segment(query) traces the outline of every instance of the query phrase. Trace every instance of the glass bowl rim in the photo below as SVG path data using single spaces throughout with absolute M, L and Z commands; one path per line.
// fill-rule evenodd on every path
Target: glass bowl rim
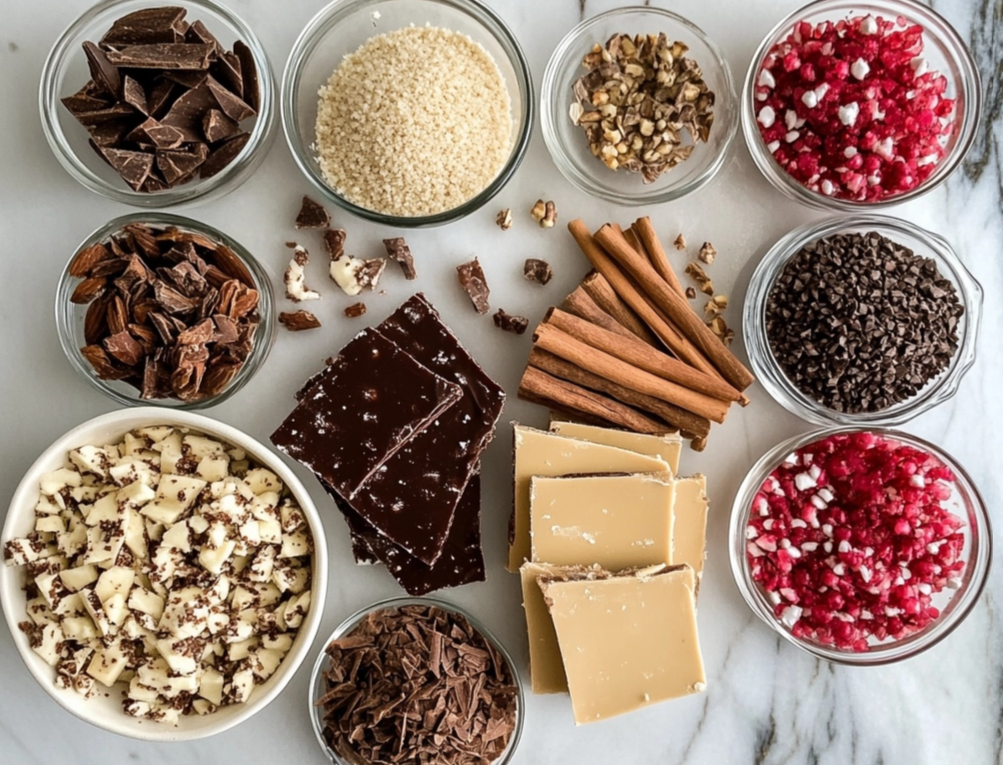
M 515 91 L 507 88 L 511 100 L 513 96 L 521 100 L 522 115 L 509 157 L 495 178 L 480 192 L 457 207 L 436 214 L 409 217 L 386 214 L 359 206 L 344 197 L 320 178 L 305 155 L 297 111 L 298 95 L 303 67 L 323 37 L 336 29 L 345 18 L 371 5 L 371 0 L 332 0 L 309 20 L 297 37 L 290 50 L 281 79 L 280 106 L 282 129 L 294 162 L 302 174 L 323 197 L 347 212 L 365 220 L 400 228 L 417 228 L 439 226 L 465 217 L 481 208 L 504 188 L 521 165 L 530 144 L 535 116 L 535 90 L 530 66 L 520 43 L 499 14 L 479 0 L 422 0 L 429 3 L 447 6 L 472 18 L 502 47 L 515 74 L 518 86 Z
M 953 25 L 935 9 L 912 0 L 864 0 L 860 3 L 843 0 L 812 0 L 787 15 L 767 33 L 753 55 L 741 90 L 739 112 L 743 135 L 755 165 L 772 186 L 790 198 L 808 206 L 833 212 L 854 213 L 883 210 L 920 197 L 939 187 L 956 172 L 971 149 L 979 132 L 985 98 L 981 75 L 970 49 Z M 829 9 L 846 13 L 863 12 L 879 4 L 897 6 L 896 12 L 912 20 L 924 22 L 924 35 L 932 34 L 928 24 L 932 21 L 940 29 L 932 36 L 947 49 L 959 70 L 960 85 L 956 99 L 964 95 L 967 106 L 958 129 L 958 139 L 950 152 L 926 181 L 910 191 L 873 202 L 840 199 L 812 191 L 797 181 L 777 164 L 767 150 L 757 126 L 755 114 L 755 84 L 761 64 L 770 48 L 784 36 L 803 17 Z
M 993 534 L 990 514 L 978 487 L 965 468 L 949 453 L 926 439 L 893 428 L 856 426 L 818 428 L 786 439 L 767 450 L 750 468 L 736 492 L 729 521 L 729 556 L 733 578 L 745 602 L 753 613 L 786 641 L 818 659 L 845 666 L 882 666 L 914 657 L 941 642 L 963 623 L 977 604 L 988 581 L 993 557 Z M 866 652 L 842 651 L 798 638 L 782 627 L 748 569 L 745 530 L 751 511 L 753 498 L 765 480 L 787 455 L 801 448 L 831 436 L 860 432 L 872 433 L 927 452 L 940 460 L 954 473 L 959 493 L 970 501 L 975 526 L 965 517 L 970 548 L 966 561 L 966 585 L 952 596 L 949 602 L 953 607 L 946 615 L 944 610 L 930 626 L 903 639 L 878 645 Z

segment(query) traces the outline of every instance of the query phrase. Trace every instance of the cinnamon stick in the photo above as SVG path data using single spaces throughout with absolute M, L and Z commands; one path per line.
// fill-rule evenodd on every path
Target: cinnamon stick
M 599 307 L 638 337 L 653 346 L 657 345 L 658 340 L 649 328 L 619 296 L 614 288 L 601 274 L 593 271 L 584 278 L 581 285 Z
M 677 276 L 671 266 L 666 253 L 659 240 L 649 217 L 645 216 L 635 221 L 630 230 L 641 243 L 648 259 L 655 269 L 676 293 L 685 299 L 685 291 Z M 630 239 L 625 236 L 629 244 Z
M 543 322 L 553 325 L 572 337 L 638 368 L 705 395 L 726 401 L 739 401 L 743 394 L 716 376 L 706 374 L 645 344 L 632 336 L 626 337 L 616 334 L 557 308 L 550 308 Z
M 625 230 L 621 230 L 625 239 L 631 247 L 643 255 L 647 256 L 645 250 L 632 227 Z
M 584 369 L 630 389 L 655 397 L 716 422 L 723 422 L 728 410 L 728 403 L 697 392 L 638 368 L 609 354 L 594 348 L 550 324 L 540 324 L 534 335 L 534 341 L 537 346 L 579 366 Z
M 658 399 L 626 388 L 576 366 L 539 348 L 533 348 L 530 353 L 529 364 L 551 375 L 604 394 L 635 408 L 653 415 L 675 427 L 694 436 L 707 435 L 710 430 L 710 421 Z
M 517 395 L 524 400 L 553 407 L 574 414 L 583 414 L 638 433 L 662 434 L 671 429 L 608 397 L 554 377 L 530 365 L 524 372 Z
M 643 290 L 653 298 L 665 311 L 684 336 L 705 354 L 727 381 L 740 390 L 747 388 L 754 380 L 751 374 L 691 309 L 684 298 L 675 292 L 655 270 L 651 264 L 639 256 L 627 243 L 623 236 L 607 224 L 596 233 L 595 240 L 609 255 L 635 278 Z
M 600 308 L 583 288 L 579 286 L 570 294 L 566 297 L 563 303 L 564 309 L 568 312 L 621 337 L 627 337 L 633 339 L 638 339 L 635 335 Z M 647 348 L 651 348 L 648 344 L 642 343 Z

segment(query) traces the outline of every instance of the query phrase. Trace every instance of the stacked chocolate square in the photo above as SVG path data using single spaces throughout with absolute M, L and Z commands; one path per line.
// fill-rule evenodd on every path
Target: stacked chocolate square
M 352 534 L 353 550 L 358 563 L 382 562 L 407 592 L 413 595 L 484 579 L 484 565 L 480 542 L 480 456 L 492 439 L 504 402 L 504 390 L 489 378 L 443 322 L 432 305 L 419 292 L 379 325 L 362 331 L 297 393 L 298 405 L 271 437 L 274 445 L 315 473 L 346 519 Z

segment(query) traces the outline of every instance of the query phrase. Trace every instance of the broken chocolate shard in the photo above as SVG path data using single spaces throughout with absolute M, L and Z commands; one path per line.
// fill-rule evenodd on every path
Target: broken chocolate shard
M 87 60 L 93 82 L 112 98 L 120 98 L 122 91 L 122 77 L 115 65 L 113 65 L 104 51 L 92 42 L 85 41 L 82 46 Z
M 344 315 L 348 318 L 358 318 L 366 314 L 366 304 L 359 302 L 361 303 L 356 303 L 349 306 L 344 309 Z
M 241 71 L 242 66 L 238 57 L 233 52 L 223 51 L 218 54 L 217 59 L 210 66 L 210 72 L 218 82 L 239 98 L 243 99 L 243 92 L 244 86 Z
M 200 169 L 200 177 L 204 179 L 213 177 L 227 167 L 243 150 L 250 138 L 250 133 L 244 132 L 224 141 L 211 150 L 209 156 Z
M 290 331 L 297 332 L 321 327 L 321 323 L 313 313 L 305 310 L 300 310 L 293 312 L 281 312 L 278 317 L 278 321 Z
M 209 153 L 207 146 L 203 143 L 198 143 L 191 151 L 183 150 L 159 150 L 156 154 L 157 167 L 169 187 L 177 185 L 192 175 L 197 168 L 204 162 Z
M 490 292 L 482 269 L 477 258 L 469 262 L 462 264 L 456 268 L 460 285 L 465 291 L 479 314 L 485 314 L 490 309 L 489 296 Z
M 493 316 L 495 326 L 505 331 L 518 335 L 524 334 L 529 324 L 528 319 L 522 316 L 507 314 L 503 309 L 499 309 Z
M 536 282 L 542 285 L 546 285 L 551 280 L 553 273 L 551 266 L 544 260 L 532 258 L 527 258 L 524 264 L 524 276 L 527 280 Z
M 344 254 L 344 249 L 347 236 L 345 229 L 336 228 L 338 229 L 329 229 L 324 232 L 324 243 L 331 260 L 336 260 L 341 258 Z
M 143 87 L 137 80 L 127 74 L 123 80 L 123 100 L 138 111 L 144 114 L 148 113 L 145 91 Z
M 159 149 L 176 149 L 183 143 L 184 137 L 181 131 L 169 125 L 162 125 L 155 119 L 150 117 L 138 126 L 126 136 L 126 139 L 135 143 L 148 143 Z
M 96 111 L 78 113 L 74 115 L 78 122 L 89 129 L 93 127 L 112 121 L 119 122 L 127 118 L 133 117 L 135 113 L 134 109 L 126 103 L 116 103 Z
M 228 117 L 221 111 L 217 109 L 210 109 L 203 118 L 202 125 L 202 130 L 206 140 L 210 143 L 216 143 L 231 137 L 239 133 L 240 129 L 238 123 Z
M 222 111 L 231 119 L 238 123 L 255 115 L 255 110 L 238 97 L 225 88 L 211 76 L 207 80 L 208 87 Z
M 184 20 L 187 11 L 180 7 L 165 6 L 144 9 L 130 13 L 116 20 L 109 31 L 100 40 L 101 45 L 111 47 L 121 47 L 139 44 L 176 43 L 184 39 Z
M 403 237 L 396 237 L 383 240 L 388 256 L 399 264 L 404 275 L 407 280 L 414 280 L 417 276 L 413 257 L 409 247 Z
M 148 91 L 146 100 L 147 104 L 147 114 L 151 117 L 159 119 L 169 110 L 172 97 L 176 88 L 176 84 L 170 80 L 162 77 L 158 77 Z
M 124 150 L 104 146 L 98 148 L 99 152 L 131 188 L 138 191 L 150 174 L 154 159 L 153 155 L 141 152 Z
M 195 20 L 189 27 L 184 38 L 186 42 L 200 44 L 205 44 L 211 46 L 213 54 L 217 53 L 221 50 L 221 46 L 216 38 L 206 27 L 201 20 Z
M 260 96 L 259 75 L 253 52 L 242 40 L 236 40 L 233 46 L 233 53 L 240 62 L 240 69 L 243 80 L 243 86 L 242 99 L 257 113 L 260 109 Z
M 115 66 L 142 69 L 173 70 L 207 70 L 209 65 L 209 59 L 213 52 L 213 46 L 204 44 L 166 43 L 131 45 L 120 50 L 110 50 L 107 54 L 107 60 Z
M 171 106 L 169 110 L 160 121 L 164 124 L 174 127 L 185 133 L 185 141 L 202 141 L 201 126 L 203 115 L 217 104 L 207 84 L 203 83 L 197 87 L 189 90 L 180 96 Z
M 129 367 L 137 366 L 142 360 L 144 355 L 141 345 L 126 331 L 122 331 L 105 338 L 102 344 L 106 352 L 113 358 Z
M 330 224 L 330 215 L 324 207 L 307 196 L 305 194 L 302 199 L 301 207 L 294 224 L 296 229 L 326 229 Z
M 68 111 L 75 116 L 84 113 L 98 111 L 109 107 L 112 103 L 109 98 L 103 98 L 94 94 L 89 86 L 93 84 L 93 81 L 89 81 L 88 85 L 73 95 L 62 98 L 61 102 Z

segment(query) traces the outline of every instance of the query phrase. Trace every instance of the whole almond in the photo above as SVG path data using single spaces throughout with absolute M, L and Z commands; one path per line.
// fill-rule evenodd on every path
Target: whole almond
M 107 285 L 107 280 L 99 277 L 92 277 L 80 282 L 75 289 L 70 298 L 71 303 L 82 305 L 89 303 L 104 293 Z
M 107 248 L 102 244 L 95 244 L 78 252 L 71 262 L 69 269 L 70 275 L 77 278 L 84 278 L 88 276 L 90 272 L 97 264 L 111 256 Z

